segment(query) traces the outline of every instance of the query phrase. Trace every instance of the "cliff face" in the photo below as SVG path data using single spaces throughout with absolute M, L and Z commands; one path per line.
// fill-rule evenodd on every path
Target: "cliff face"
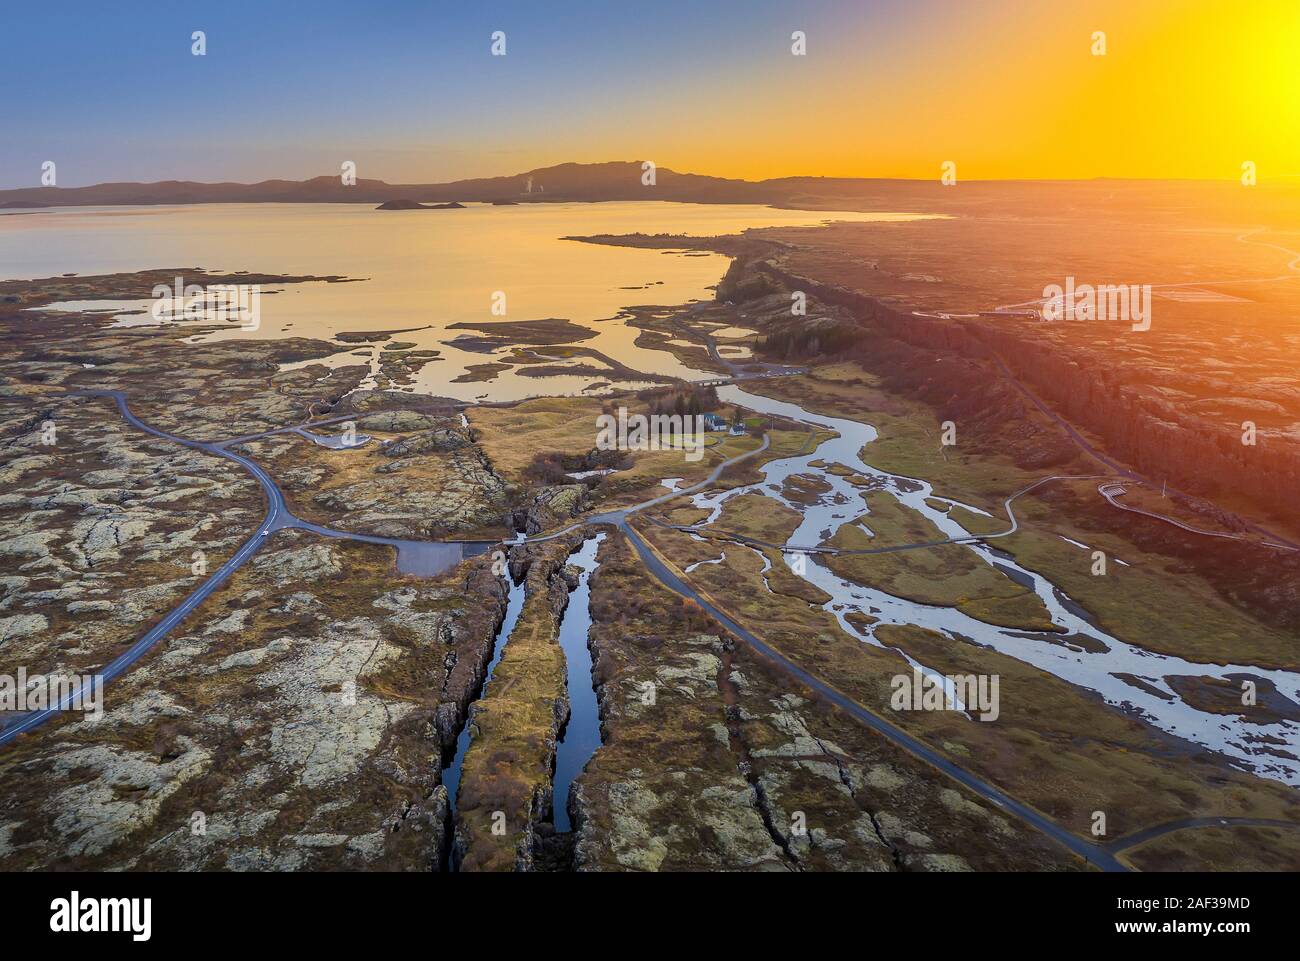
M 1098 352 L 1074 350 L 1064 353 L 1054 345 L 1035 342 L 1026 333 L 974 320 L 948 320 L 907 314 L 855 290 L 821 283 L 788 271 L 770 260 L 754 260 L 746 267 L 792 290 L 802 290 L 820 301 L 846 309 L 862 325 L 916 347 L 953 352 L 987 365 L 991 377 L 999 376 L 999 360 L 1008 372 L 1064 419 L 1102 439 L 1106 453 L 1124 461 L 1142 473 L 1200 495 L 1242 494 L 1278 515 L 1294 512 L 1293 495 L 1300 486 L 1300 444 L 1283 435 L 1258 433 L 1255 446 L 1244 445 L 1240 428 L 1211 422 L 1187 412 L 1162 397 L 1125 383 L 1121 372 Z M 738 275 L 728 275 L 730 292 L 745 289 Z

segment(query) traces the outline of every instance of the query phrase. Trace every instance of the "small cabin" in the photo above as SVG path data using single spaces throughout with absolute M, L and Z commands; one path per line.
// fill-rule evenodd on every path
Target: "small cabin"
M 711 431 L 727 431 L 730 425 L 726 419 L 715 414 L 709 413 L 703 414 L 703 423 L 706 430 Z

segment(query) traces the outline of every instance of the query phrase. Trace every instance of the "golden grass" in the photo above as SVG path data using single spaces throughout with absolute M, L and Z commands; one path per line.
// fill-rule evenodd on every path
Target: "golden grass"
M 854 582 L 926 604 L 955 607 L 973 617 L 996 625 L 1029 630 L 1054 630 L 1048 611 L 1038 596 L 983 561 L 966 545 L 948 545 L 881 554 L 855 555 L 833 555 L 826 558 L 826 565 L 838 575 Z M 877 536 L 871 538 L 855 524 L 842 525 L 830 542 L 832 546 L 848 550 L 870 549 L 942 540 L 946 537 L 922 516 L 900 504 L 893 496 L 882 491 L 865 495 L 872 511 L 861 519 Z
M 567 558 L 569 544 L 563 541 L 547 549 L 547 559 L 536 561 L 529 577 L 529 593 L 517 623 L 506 642 L 490 683 L 472 710 L 472 738 L 463 760 L 458 803 L 458 836 L 466 847 L 461 870 L 513 871 L 531 818 L 541 800 L 551 789 L 551 769 L 560 719 L 556 712 L 566 693 L 566 661 L 558 640 L 559 618 L 554 614 L 550 571 Z M 504 833 L 493 833 L 497 811 L 504 815 Z

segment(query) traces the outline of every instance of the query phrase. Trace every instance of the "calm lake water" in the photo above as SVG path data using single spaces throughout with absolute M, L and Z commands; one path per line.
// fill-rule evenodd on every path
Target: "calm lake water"
M 473 331 L 447 330 L 452 323 L 565 318 L 598 331 L 583 343 L 633 368 L 662 375 L 697 376 L 667 353 L 634 347 L 638 331 L 613 318 L 629 305 L 674 305 L 709 297 L 729 264 L 722 255 L 612 247 L 563 241 L 565 235 L 656 233 L 703 235 L 734 233 L 753 227 L 817 225 L 827 221 L 903 221 L 919 218 L 909 214 L 781 210 L 753 205 L 705 205 L 659 202 L 591 204 L 472 205 L 460 210 L 375 211 L 371 205 L 307 204 L 244 204 L 161 207 L 65 208 L 24 216 L 0 215 L 0 274 L 6 279 L 42 277 L 74 272 L 84 275 L 169 267 L 366 278 L 362 283 L 290 285 L 261 299 L 261 322 L 258 331 L 221 331 L 214 338 L 332 337 L 339 332 L 425 327 L 399 338 L 443 353 L 417 375 L 416 390 L 445 396 L 501 399 L 580 392 L 598 377 L 526 378 L 507 371 L 490 383 L 450 383 L 470 365 L 492 361 L 492 356 L 448 346 L 446 342 Z M 506 316 L 492 315 L 493 294 L 506 294 Z M 334 363 L 365 363 L 345 347 Z M 124 307 L 121 302 L 78 307 Z

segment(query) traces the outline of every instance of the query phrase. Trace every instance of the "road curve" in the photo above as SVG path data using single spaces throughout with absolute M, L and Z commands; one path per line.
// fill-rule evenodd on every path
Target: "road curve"
M 225 445 L 237 442 L 240 438 L 219 442 L 196 441 L 163 431 L 140 420 L 129 408 L 125 393 L 119 390 L 84 390 L 69 392 L 68 396 L 112 398 L 125 421 L 135 428 L 158 438 L 236 462 L 252 474 L 259 484 L 266 499 L 267 512 L 255 531 L 230 558 L 129 648 L 95 674 L 103 685 L 119 676 L 176 627 L 258 551 L 272 532 L 290 528 L 307 530 L 320 535 L 394 546 L 400 551 L 407 545 L 477 545 L 490 542 L 471 541 L 431 542 L 410 541 L 339 531 L 301 520 L 290 512 L 280 489 L 268 472 L 248 457 L 227 449 Z M 81 696 L 83 688 L 78 686 L 56 704 L 39 711 L 30 712 L 0 729 L 0 746 L 37 727 L 68 708 Z
M 719 463 L 706 478 L 689 487 L 671 490 L 664 494 L 628 507 L 589 515 L 563 529 L 544 535 L 525 536 L 502 542 L 506 546 L 545 542 L 562 536 L 584 526 L 606 524 L 621 525 L 629 515 L 674 498 L 699 491 L 715 483 L 725 470 L 735 464 L 762 453 L 770 447 L 770 438 L 765 434 L 760 446 Z
M 1117 509 L 1163 521 L 1190 533 L 1206 536 L 1217 537 L 1238 540 L 1246 540 L 1244 534 L 1203 530 L 1186 524 L 1173 518 L 1157 513 L 1119 503 L 1117 498 L 1123 496 L 1127 492 L 1121 483 L 1107 483 L 1099 486 L 1098 491 L 1110 504 Z
M 112 397 L 124 419 L 134 427 L 157 437 L 234 460 L 254 474 L 267 497 L 267 512 L 257 529 L 228 560 L 136 642 L 97 673 L 103 685 L 119 676 L 201 604 L 259 549 L 284 512 L 284 500 L 272 479 L 256 464 L 240 455 L 203 443 L 182 438 L 154 428 L 141 421 L 130 411 L 123 391 L 77 391 L 70 396 Z M 33 729 L 69 707 L 82 694 L 82 688 L 78 687 L 55 705 L 26 714 L 19 720 L 0 730 L 0 746 L 16 737 Z
M 1106 871 L 1127 871 L 1113 853 L 1172 830 L 1222 823 L 1224 819 L 1202 819 L 1157 826 L 1102 847 L 1077 837 L 1049 818 L 964 769 L 830 685 L 813 676 L 725 614 L 682 579 L 627 522 L 628 514 L 713 484 L 727 467 L 767 450 L 770 440 L 765 434 L 762 446 L 720 463 L 706 479 L 690 487 L 668 493 L 626 509 L 594 515 L 558 533 L 533 540 L 545 540 L 587 524 L 614 524 L 626 535 L 650 573 L 668 589 L 700 605 L 726 629 L 769 662 L 829 702 L 998 807 L 1017 816 L 1096 867 Z M 103 684 L 119 676 L 197 608 L 260 548 L 269 534 L 278 529 L 300 528 L 324 535 L 399 546 L 403 541 L 338 531 L 300 520 L 288 511 L 283 495 L 270 475 L 252 460 L 225 448 L 226 442 L 195 441 L 154 428 L 133 415 L 121 390 L 75 391 L 69 396 L 112 397 L 124 419 L 132 426 L 159 438 L 237 462 L 256 478 L 267 500 L 267 512 L 256 530 L 226 562 L 134 644 L 98 672 Z M 0 731 L 0 746 L 31 730 L 70 706 L 81 693 L 79 688 L 55 705 L 29 714 Z M 1046 478 L 1011 496 L 1006 503 L 1013 530 L 1016 522 L 1009 505 L 1017 496 L 1052 478 Z M 1283 822 L 1257 822 L 1275 826 L 1293 826 Z M 1229 819 L 1244 823 L 1250 819 Z
M 1161 836 L 1183 830 L 1211 827 L 1243 827 L 1248 826 L 1267 827 L 1296 830 L 1300 828 L 1300 823 L 1275 819 L 1244 817 L 1216 817 L 1212 816 L 1182 819 L 1146 828 L 1107 843 L 1105 847 L 1109 852 L 1116 853 L 1134 847 Z
M 694 534 L 710 534 L 750 546 L 774 549 L 786 553 L 846 555 L 873 555 L 959 544 L 977 543 L 990 539 L 1005 537 L 1015 533 L 1020 528 L 1012 504 L 1017 498 L 1048 482 L 1058 480 L 1088 480 L 1101 478 L 1106 475 L 1052 475 L 1041 479 L 1015 492 L 1003 502 L 1008 517 L 1009 527 L 1003 531 L 987 534 L 974 534 L 925 542 L 916 542 L 888 547 L 848 549 L 822 545 L 808 546 L 770 543 L 733 532 L 709 526 L 691 525 L 673 525 L 651 516 L 647 520 L 661 527 Z M 693 491 L 701 485 L 695 487 L 681 493 Z M 639 507 L 649 506 L 650 502 Z
M 997 354 L 990 352 L 990 357 L 1010 384 L 1046 416 L 1063 429 L 1072 441 L 1085 453 L 1117 474 L 1135 483 L 1151 488 L 1155 486 L 1141 475 L 1121 465 L 1097 449 L 1067 421 L 1043 402 L 1021 382 Z M 1278 546 L 1300 551 L 1300 544 L 1247 520 L 1245 524 L 1247 530 L 1270 539 Z M 1166 487 L 1169 492 L 1186 496 L 1184 492 L 1172 487 Z

